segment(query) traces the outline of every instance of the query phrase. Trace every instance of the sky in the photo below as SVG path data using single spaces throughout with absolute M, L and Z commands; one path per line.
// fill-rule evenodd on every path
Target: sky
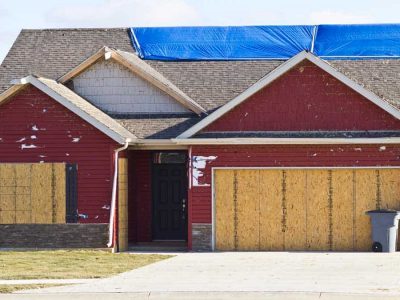
M 70 0 L 66 1 L 54 0 L 19 0 L 12 1 L 0 0 L 0 62 L 3 60 L 21 29 L 92 27 L 120 27 L 153 26 L 240 25 L 328 24 L 337 23 L 400 23 L 400 0 L 334 0 L 329 1 L 321 0 L 221 0 Z

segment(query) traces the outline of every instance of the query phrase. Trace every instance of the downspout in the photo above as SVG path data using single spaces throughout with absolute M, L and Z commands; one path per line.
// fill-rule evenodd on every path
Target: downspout
M 115 150 L 114 157 L 114 171 L 113 182 L 112 191 L 111 206 L 110 210 L 109 231 L 109 240 L 107 244 L 108 247 L 112 247 L 114 243 L 113 244 L 114 238 L 114 232 L 116 228 L 115 220 L 116 220 L 115 216 L 116 212 L 116 200 L 117 190 L 118 168 L 118 162 L 119 152 L 120 152 L 127 149 L 131 140 L 131 139 L 127 138 L 125 142 L 124 146 L 119 148 Z

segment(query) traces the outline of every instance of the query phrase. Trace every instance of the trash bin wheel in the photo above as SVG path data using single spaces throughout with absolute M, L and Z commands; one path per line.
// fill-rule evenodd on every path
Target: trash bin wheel
M 382 252 L 382 244 L 378 242 L 374 242 L 372 245 L 372 251 L 375 252 Z

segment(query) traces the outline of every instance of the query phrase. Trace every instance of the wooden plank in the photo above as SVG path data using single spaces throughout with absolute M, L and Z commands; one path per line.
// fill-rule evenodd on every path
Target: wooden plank
M 214 193 L 215 213 L 215 245 L 217 250 L 228 251 L 235 250 L 235 222 L 234 201 L 234 197 L 236 197 L 234 187 L 234 175 L 235 171 L 231 170 L 217 170 L 215 173 L 214 183 L 215 187 Z
M 377 201 L 377 197 L 376 170 L 368 169 L 358 169 L 354 170 L 355 178 L 355 202 L 354 221 L 355 243 L 355 250 L 360 251 L 370 251 L 372 243 L 371 236 L 371 229 L 370 218 L 364 212 L 375 209 L 376 209 Z
M 32 164 L 32 190 L 31 194 L 32 208 L 32 222 L 36 224 L 51 224 L 53 220 L 52 213 L 53 208 L 52 203 L 52 191 L 51 187 L 52 181 L 52 164 L 48 163 L 41 164 Z
M 66 169 L 65 171 L 66 165 L 63 163 L 54 163 L 53 166 L 53 174 L 54 178 L 52 180 L 54 184 L 53 185 L 54 190 L 52 194 L 53 198 L 53 204 L 56 204 L 53 208 L 53 214 L 54 216 L 53 223 L 61 224 L 66 223 L 66 177 L 65 179 L 66 173 Z
M 384 208 L 391 209 L 400 210 L 400 169 L 380 169 L 380 179 L 381 185 L 380 183 L 381 195 L 381 207 Z M 398 238 L 397 241 L 397 251 L 400 251 L 400 238 Z
M 354 250 L 354 230 L 353 225 L 354 217 L 353 176 L 353 170 L 332 170 L 332 250 L 337 251 L 350 251 Z
M 127 165 L 128 167 L 128 162 L 127 158 L 120 158 L 118 161 L 118 233 L 119 251 L 124 251 L 128 250 L 128 170 Z
M 273 251 L 280 251 L 284 249 L 282 227 L 282 170 L 260 170 L 259 190 L 260 208 L 260 250 Z
M 238 170 L 237 173 L 237 235 L 238 239 L 237 246 L 239 250 L 258 250 L 259 248 L 260 209 L 259 184 L 259 170 Z
M 329 220 L 328 183 L 328 174 L 327 170 L 308 170 L 307 173 L 307 249 L 312 250 L 329 250 L 330 246 L 329 241 Z
M 11 164 L 3 164 L 1 168 L 1 174 L 0 172 L 1 180 L 0 192 L 1 196 L 1 217 L 0 217 L 2 224 L 14 224 L 16 221 L 16 212 L 15 214 L 16 206 L 16 188 L 15 167 Z
M 306 193 L 306 170 L 288 170 L 286 173 L 286 219 L 286 229 L 284 233 L 284 250 L 303 250 L 307 248 L 306 227 L 307 207 L 306 200 L 307 202 Z
M 400 210 L 400 169 L 379 169 L 380 177 L 380 181 L 381 203 L 381 208 L 386 209 L 391 209 Z

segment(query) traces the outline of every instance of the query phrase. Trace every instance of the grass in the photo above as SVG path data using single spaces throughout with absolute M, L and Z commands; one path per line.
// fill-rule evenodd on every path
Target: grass
M 16 291 L 32 289 L 36 289 L 43 288 L 59 286 L 61 285 L 55 284 L 29 284 L 27 285 L 0 285 L 0 294 L 3 293 L 12 293 Z
M 0 252 L 0 279 L 69 279 L 92 278 L 101 278 L 106 277 L 137 268 L 171 257 L 167 255 L 139 254 L 131 254 L 125 253 L 113 254 L 107 251 L 95 250 L 50 250 L 48 251 L 6 251 Z

